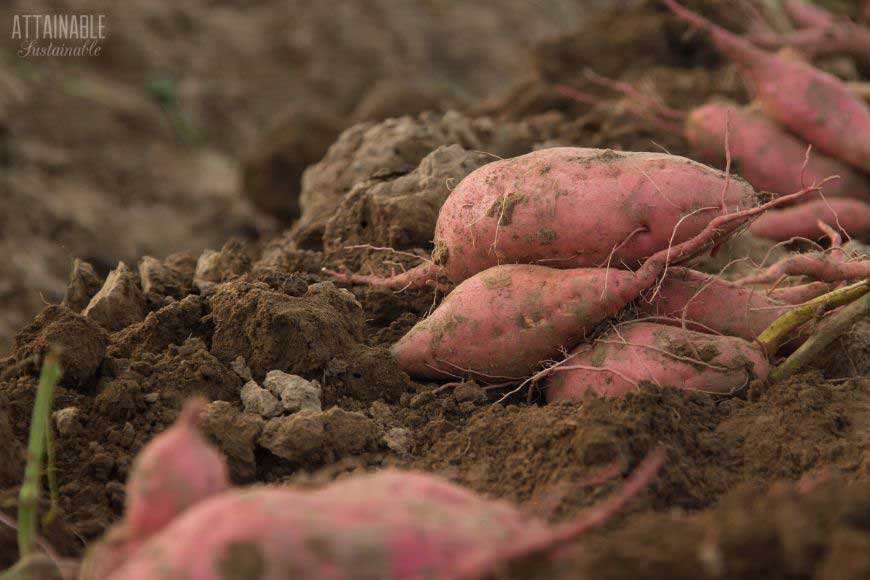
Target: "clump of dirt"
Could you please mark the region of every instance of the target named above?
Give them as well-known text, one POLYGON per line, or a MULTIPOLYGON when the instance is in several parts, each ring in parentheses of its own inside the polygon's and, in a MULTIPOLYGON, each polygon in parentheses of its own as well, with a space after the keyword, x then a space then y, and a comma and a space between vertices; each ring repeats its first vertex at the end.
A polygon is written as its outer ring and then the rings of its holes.
MULTIPOLYGON (((450 192, 468 173, 492 161, 492 156, 481 152, 469 151, 458 145, 440 146, 420 161, 419 165, 410 173, 390 179, 373 178, 356 185, 342 201, 326 224, 324 236, 325 259, 335 262, 343 261, 341 257, 359 255, 359 246, 385 247, 400 250, 430 247, 439 211, 450 192), (356 247, 356 251, 347 252, 346 247, 356 247)), ((345 264, 357 270, 360 264, 345 264)))
POLYGON ((17 335, 13 340, 14 350, 4 374, 14 375, 21 371, 38 372, 47 353, 53 350, 59 354, 58 361, 63 370, 62 384, 73 386, 84 386, 91 382, 103 360, 108 342, 106 333, 98 324, 60 305, 53 305, 48 307, 17 335))
POLYGON ((457 143, 468 149, 483 147, 470 128, 470 120, 456 115, 448 117, 415 120, 409 117, 387 120, 381 123, 364 123, 356 125, 345 131, 331 147, 322 161, 310 167, 304 174, 299 202, 302 212, 301 218, 293 225, 293 237, 300 248, 321 249, 325 225, 343 199, 356 184, 371 178, 388 178, 409 173, 431 152, 439 146, 457 143))

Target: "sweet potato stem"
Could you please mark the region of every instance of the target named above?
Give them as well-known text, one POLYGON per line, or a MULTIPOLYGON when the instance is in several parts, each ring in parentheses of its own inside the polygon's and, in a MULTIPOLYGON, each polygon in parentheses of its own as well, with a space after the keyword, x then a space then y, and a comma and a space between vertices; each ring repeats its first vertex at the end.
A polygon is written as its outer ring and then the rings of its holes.
POLYGON ((772 354, 776 348, 793 330, 819 315, 834 308, 851 302, 870 292, 870 279, 866 279, 851 285, 837 289, 800 305, 779 317, 755 339, 768 355, 772 354))
POLYGON ((821 322, 811 336, 794 352, 784 361, 772 370, 769 377, 774 381, 784 379, 792 376, 815 358, 822 350, 848 330, 855 321, 870 314, 870 292, 865 294, 842 309, 821 322))

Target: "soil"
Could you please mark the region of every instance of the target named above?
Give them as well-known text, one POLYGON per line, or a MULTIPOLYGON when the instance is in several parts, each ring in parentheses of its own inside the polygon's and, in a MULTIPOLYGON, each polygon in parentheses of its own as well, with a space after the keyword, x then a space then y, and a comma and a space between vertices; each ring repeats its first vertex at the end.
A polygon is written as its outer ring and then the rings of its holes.
MULTIPOLYGON (((125 480, 137 451, 174 421, 182 401, 196 394, 209 400, 202 431, 227 456, 233 481, 311 486, 388 466, 431 472, 552 521, 566 521, 606 498, 653 449, 664 446, 668 460, 650 488, 607 524, 552 555, 516 563, 503 573, 515 578, 707 578, 860 579, 870 575, 870 391, 867 324, 860 324, 826 351, 814 367, 787 381, 750 387, 730 397, 647 385, 620 400, 589 396, 580 402, 544 405, 536 393, 511 396, 467 382, 448 388, 414 382, 395 365, 388 348, 444 297, 432 289, 393 290, 333 283, 322 267, 387 274, 415 265, 430 254, 437 210, 458 180, 488 161, 556 144, 691 154, 683 137, 630 114, 625 99, 594 87, 600 103, 580 104, 553 90, 553 83, 576 84, 583 66, 654 88, 671 107, 685 109, 718 95, 747 101, 740 80, 709 46, 652 2, 630 3, 614 11, 590 12, 592 3, 551 1, 543 11, 529 3, 447 2, 375 2, 367 9, 328 10, 318 2, 160 2, 127 1, 105 60, 60 67, 3 62, 0 79, 18 91, 0 95, 0 197, 21 215, 0 214, 0 337, 10 338, 0 374, 0 511, 14 517, 38 373, 46 352, 59 348, 64 374, 54 401, 55 462, 60 514, 41 531, 60 554, 77 559, 122 515, 125 480), (278 369, 319 387, 321 408, 267 416, 247 411, 241 387, 278 369), (178 74, 178 98, 201 140, 194 148, 172 132, 160 107, 141 90, 143 70, 178 74), (215 58, 245 81, 210 74, 215 58), (277 73, 282 65, 305 71, 304 84, 277 73), (455 23, 455 43, 437 33, 455 23), (57 92, 62 76, 79 89, 57 92)), ((745 234, 699 268, 718 272, 729 259, 787 251, 745 234)), ((0 570, 17 559, 15 531, 0 526, 0 570)), ((685 2, 733 24, 721 3, 685 2)), ((28 12, 15 1, 8 13, 28 12)))

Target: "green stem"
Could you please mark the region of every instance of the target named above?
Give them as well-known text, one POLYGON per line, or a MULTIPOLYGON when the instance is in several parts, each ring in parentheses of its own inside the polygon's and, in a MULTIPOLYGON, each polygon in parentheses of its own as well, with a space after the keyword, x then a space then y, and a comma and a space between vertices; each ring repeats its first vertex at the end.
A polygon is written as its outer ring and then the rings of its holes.
POLYGON ((46 427, 46 457, 47 461, 46 468, 46 472, 50 495, 50 508, 43 518, 43 525, 47 525, 51 523, 57 515, 59 508, 59 491, 57 481, 55 462, 54 443, 54 438, 52 425, 49 417, 46 427))
POLYGON ((829 310, 851 302, 864 295, 870 290, 870 279, 865 279, 860 282, 838 289, 820 296, 792 309, 778 318, 761 333, 756 340, 768 355, 772 356, 783 340, 796 328, 829 310))
POLYGON ((24 477, 19 495, 18 510, 18 540, 20 556, 22 559, 32 553, 37 539, 37 519, 38 503, 40 494, 42 463, 47 441, 46 431, 49 422, 55 386, 60 378, 61 372, 56 353, 51 352, 45 357, 39 380, 28 439, 27 460, 24 477))
POLYGON ((820 323, 813 335, 784 361, 770 373, 770 380, 775 381, 784 379, 793 375, 811 361, 825 348, 832 342, 841 336, 858 319, 867 316, 870 311, 870 292, 853 302, 820 323))

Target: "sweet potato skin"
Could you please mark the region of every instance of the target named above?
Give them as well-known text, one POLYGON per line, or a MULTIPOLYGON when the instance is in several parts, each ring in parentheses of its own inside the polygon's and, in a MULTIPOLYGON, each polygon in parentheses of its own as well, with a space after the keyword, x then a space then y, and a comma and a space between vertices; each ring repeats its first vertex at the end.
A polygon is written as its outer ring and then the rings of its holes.
POLYGON ((752 69, 751 76, 753 86, 764 111, 771 118, 786 126, 824 152, 850 163, 864 172, 870 172, 870 111, 865 103, 851 93, 842 81, 806 63, 770 56, 772 65, 752 69))
POLYGON ((571 348, 598 323, 619 311, 635 298, 642 287, 633 273, 625 270, 596 268, 564 270, 524 264, 511 264, 490 268, 466 280, 454 289, 432 314, 417 324, 391 349, 400 367, 414 377, 432 379, 463 376, 469 373, 486 383, 526 377, 542 362, 559 356, 561 350, 571 348))
POLYGON ((646 316, 665 317, 674 320, 673 324, 681 324, 684 319, 690 329, 709 332, 711 331, 752 341, 777 318, 788 311, 789 305, 769 297, 764 292, 745 287, 708 274, 685 268, 676 267, 669 270, 657 293, 649 300, 640 299, 637 304, 638 312, 646 316))
POLYGON ((724 197, 725 209, 721 208, 725 174, 685 158, 657 153, 630 153, 593 149, 558 147, 488 164, 469 174, 450 195, 441 210, 436 226, 434 259, 455 283, 497 264, 518 263, 539 264, 556 268, 603 267, 617 245, 611 263, 634 268, 645 258, 673 243, 679 243, 696 235, 714 216, 754 205, 754 192, 747 182, 733 176, 724 197))
POLYGON ((177 515, 195 503, 209 496, 223 491, 229 487, 228 471, 224 458, 206 442, 196 429, 199 414, 205 404, 200 400, 194 400, 186 404, 174 425, 153 439, 135 459, 127 485, 127 494, 125 502, 125 524, 131 537, 147 537, 162 528, 177 515))
POLYGON ((140 549, 136 556, 114 574, 112 580, 146 580, 184 577, 199 580, 224 580, 228 578, 258 578, 262 580, 283 580, 287 578, 326 578, 331 579, 448 577, 465 559, 490 553, 509 542, 548 533, 544 523, 525 516, 508 504, 485 500, 470 492, 432 476, 386 470, 370 475, 351 478, 311 492, 274 488, 254 488, 234 490, 208 500, 187 511, 140 549))
POLYGON ((824 192, 827 197, 850 197, 870 202, 870 178, 846 164, 820 153, 815 152, 811 154, 803 171, 807 150, 806 144, 758 112, 748 110, 727 102, 713 102, 693 110, 687 118, 685 130, 686 136, 699 157, 706 162, 721 162, 724 156, 723 139, 726 127, 726 121, 730 123, 729 146, 737 171, 759 190, 782 194, 789 193, 802 189, 801 176, 806 185, 837 174, 840 178, 825 185, 824 192))
POLYGON ((730 393, 744 387, 752 380, 765 378, 769 372, 769 363, 760 349, 740 338, 705 334, 676 327, 644 322, 623 325, 607 333, 593 343, 581 345, 574 350, 563 365, 554 369, 543 388, 548 401, 578 400, 590 391, 605 396, 622 396, 637 388, 640 382, 645 381, 687 390, 700 390, 717 393, 730 393), (702 363, 689 362, 699 356, 702 363))
POLYGON ((779 210, 767 212, 750 225, 749 231, 758 236, 777 241, 784 241, 796 236, 814 239, 821 236, 817 224, 819 220, 846 231, 851 237, 858 238, 870 231, 870 204, 858 200, 841 198, 826 200, 816 200, 779 210))
POLYGON ((185 404, 174 424, 147 444, 135 459, 126 486, 125 515, 100 541, 90 547, 83 561, 79 575, 80 580, 103 580, 135 554, 144 542, 164 528, 181 513, 200 501, 224 491, 230 487, 227 467, 223 456, 206 442, 197 431, 199 417, 206 403, 200 399, 192 399, 185 404))

